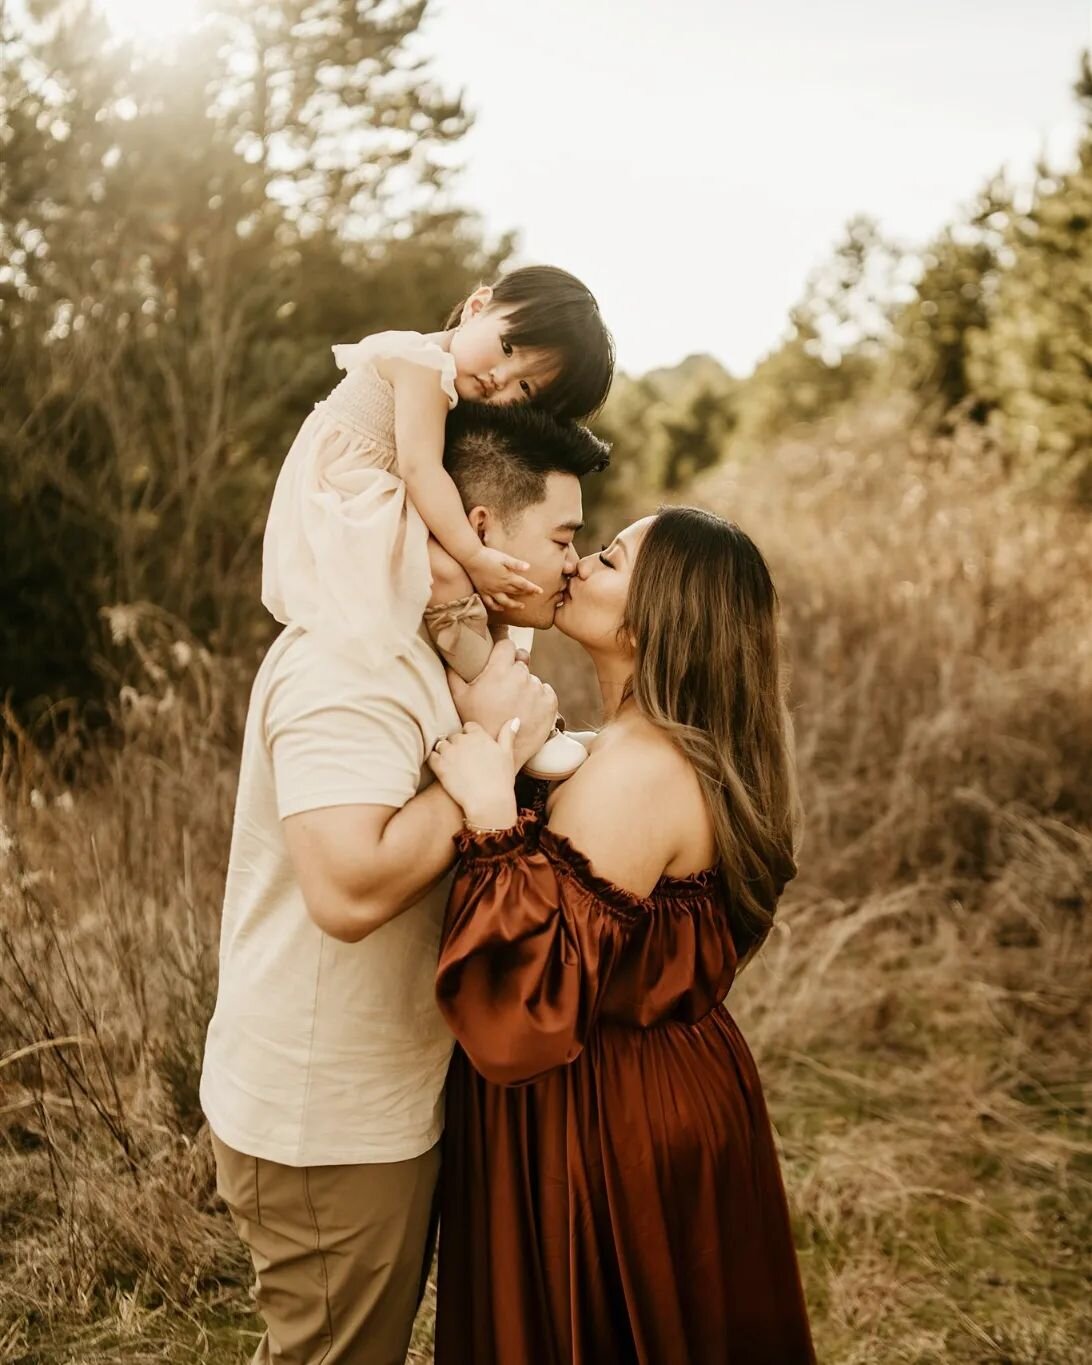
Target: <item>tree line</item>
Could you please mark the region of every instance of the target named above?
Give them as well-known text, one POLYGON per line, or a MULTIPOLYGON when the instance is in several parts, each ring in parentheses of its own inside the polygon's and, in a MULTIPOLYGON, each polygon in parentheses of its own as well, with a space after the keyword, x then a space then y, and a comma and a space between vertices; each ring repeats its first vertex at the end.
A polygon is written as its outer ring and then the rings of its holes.
POLYGON ((964 216, 922 248, 887 240, 869 217, 853 218, 832 254, 813 274, 790 317, 786 337, 746 378, 734 379, 707 357, 693 357, 674 372, 661 372, 617 384, 603 426, 624 454, 611 491, 658 488, 674 494, 700 470, 725 458, 753 459, 773 441, 873 400, 899 398, 925 430, 950 428, 958 420, 980 424, 994 433, 1013 481, 1028 493, 1092 504, 1092 70, 1085 52, 1073 90, 1082 117, 1073 166, 1062 173, 1040 163, 1031 185, 1015 186, 996 176, 975 194, 964 216))
MULTIPOLYGON (((92 5, 36 0, 18 16, 0 6, 0 602, 0 684, 16 710, 28 715, 51 698, 100 698, 112 648, 103 611, 120 603, 152 603, 216 652, 255 652, 271 632, 256 595, 262 526, 275 474, 304 415, 334 380, 329 344, 387 327, 438 328, 453 300, 499 271, 515 249, 512 237, 490 238, 457 197, 456 151, 471 122, 462 100, 439 87, 418 51, 428 0, 213 0, 198 32, 157 54, 118 39, 92 5)), ((705 356, 640 378, 621 377, 599 424, 618 456, 590 501, 602 516, 638 497, 679 491, 728 453, 745 459, 793 428, 893 389, 913 396, 922 421, 969 420, 994 423, 1011 454, 1013 477, 1073 498, 1092 499, 1092 335, 1092 77, 1085 57, 1077 89, 1085 124, 1075 168, 1059 176, 1042 167, 1030 194, 991 184, 968 216, 916 256, 887 243, 868 219, 856 219, 793 313, 787 340, 742 380, 705 356)))

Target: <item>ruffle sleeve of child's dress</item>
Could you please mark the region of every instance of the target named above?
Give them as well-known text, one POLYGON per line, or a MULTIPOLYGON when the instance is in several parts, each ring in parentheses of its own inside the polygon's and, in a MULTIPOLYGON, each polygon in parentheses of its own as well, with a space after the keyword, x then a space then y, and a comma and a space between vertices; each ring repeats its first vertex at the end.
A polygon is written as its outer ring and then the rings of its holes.
POLYGON ((448 401, 449 408, 454 408, 459 400, 455 385, 456 363, 452 355, 433 340, 419 333, 411 331, 388 331, 370 336, 355 344, 339 344, 332 347, 335 361, 340 368, 348 373, 363 366, 374 366, 377 360, 401 359, 436 372, 441 387, 448 401))

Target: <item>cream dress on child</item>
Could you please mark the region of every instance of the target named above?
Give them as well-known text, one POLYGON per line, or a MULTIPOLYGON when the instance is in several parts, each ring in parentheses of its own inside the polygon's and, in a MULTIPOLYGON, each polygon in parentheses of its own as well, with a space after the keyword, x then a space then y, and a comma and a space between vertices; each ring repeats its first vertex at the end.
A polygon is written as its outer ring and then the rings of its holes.
POLYGON ((419 631, 431 589, 427 527, 411 501, 397 465, 394 392, 375 367, 378 359, 400 358, 433 370, 451 409, 457 404, 455 359, 433 340, 413 331, 391 331, 370 336, 357 344, 333 346, 334 358, 346 376, 304 421, 278 476, 263 542, 262 602, 280 623, 303 625, 375 667, 406 652, 419 631))

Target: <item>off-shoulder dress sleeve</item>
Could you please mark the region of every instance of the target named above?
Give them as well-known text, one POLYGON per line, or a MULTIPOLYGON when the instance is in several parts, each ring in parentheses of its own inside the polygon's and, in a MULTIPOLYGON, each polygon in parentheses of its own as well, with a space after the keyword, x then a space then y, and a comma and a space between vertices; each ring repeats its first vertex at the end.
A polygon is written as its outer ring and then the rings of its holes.
POLYGON ((501 833, 459 836, 460 861, 448 904, 437 976, 438 1006, 472 1064, 486 1079, 502 1085, 524 1083, 576 1059, 592 1029, 631 917, 637 913, 638 899, 594 876, 585 864, 578 875, 572 860, 581 858, 566 842, 541 827, 541 815, 525 811, 515 827, 501 833))

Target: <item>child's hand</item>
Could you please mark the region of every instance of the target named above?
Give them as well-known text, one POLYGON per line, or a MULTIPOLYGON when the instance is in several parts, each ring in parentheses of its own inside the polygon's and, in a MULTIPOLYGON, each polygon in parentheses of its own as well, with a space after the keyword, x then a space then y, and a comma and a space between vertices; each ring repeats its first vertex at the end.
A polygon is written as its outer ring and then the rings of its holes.
POLYGON ((490 609, 520 609, 523 605, 513 596, 542 593, 541 587, 520 575, 531 566, 501 551, 482 546, 480 550, 464 567, 470 576, 476 589, 490 609))

